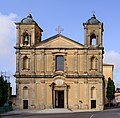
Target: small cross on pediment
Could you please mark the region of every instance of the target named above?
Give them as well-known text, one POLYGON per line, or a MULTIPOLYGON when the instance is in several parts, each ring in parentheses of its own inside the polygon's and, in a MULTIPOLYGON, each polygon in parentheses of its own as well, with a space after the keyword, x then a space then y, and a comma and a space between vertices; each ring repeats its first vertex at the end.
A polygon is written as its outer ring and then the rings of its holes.
POLYGON ((63 31, 65 30, 60 26, 59 25, 56 29, 56 32, 57 30, 58 34, 61 34, 62 30, 63 31))
POLYGON ((94 17, 95 15, 95 11, 93 9, 92 14, 94 17))

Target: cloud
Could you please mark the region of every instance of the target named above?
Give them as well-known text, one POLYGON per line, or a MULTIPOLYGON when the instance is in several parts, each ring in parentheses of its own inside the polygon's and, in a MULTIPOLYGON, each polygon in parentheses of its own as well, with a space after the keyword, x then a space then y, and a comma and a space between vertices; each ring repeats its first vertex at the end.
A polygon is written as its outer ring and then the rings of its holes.
POLYGON ((114 71, 113 75, 113 79, 117 89, 118 86, 120 89, 120 53, 113 50, 110 51, 106 52, 105 51, 104 59, 104 63, 108 63, 109 65, 109 63, 114 65, 114 70, 113 73, 114 71))
POLYGON ((15 35, 16 37, 15 32, 15 26, 14 22, 16 21, 17 17, 17 15, 13 13, 11 13, 7 15, 0 13, 0 72, 6 72, 9 77, 10 75, 11 80, 13 81, 15 80, 13 76, 15 72, 15 49, 13 48, 15 45, 15 35))
POLYGON ((105 64, 106 63, 110 63, 114 65, 116 70, 120 69, 120 53, 112 50, 111 51, 105 52, 104 59, 105 64))
MULTIPOLYGON (((17 17, 17 15, 13 13, 12 13, 8 15, 4 15, 0 13, 0 65, 4 63, 4 62, 6 63, 10 62, 9 63, 13 62, 13 59, 12 58, 14 54, 13 55, 14 51, 13 51, 14 49, 13 48, 15 44, 15 25, 14 23, 17 17)), ((1 67, 0 70, 2 69, 1 67)))
POLYGON ((9 54, 7 53, 11 51, 9 50, 14 47, 10 47, 13 46, 13 44, 15 40, 15 27, 14 22, 17 17, 17 15, 13 13, 12 13, 8 15, 4 15, 0 13, 0 55, 4 56, 9 54))

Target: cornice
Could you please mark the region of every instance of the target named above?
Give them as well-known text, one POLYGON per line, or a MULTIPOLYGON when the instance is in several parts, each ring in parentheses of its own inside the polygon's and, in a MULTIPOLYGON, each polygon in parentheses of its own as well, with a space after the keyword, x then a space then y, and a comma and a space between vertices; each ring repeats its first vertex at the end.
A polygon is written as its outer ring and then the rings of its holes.
MULTIPOLYGON (((58 76, 63 76, 67 78, 102 78, 105 76, 101 75, 55 75, 58 76)), ((56 76, 54 75, 14 75, 14 77, 19 78, 53 78, 56 76)))

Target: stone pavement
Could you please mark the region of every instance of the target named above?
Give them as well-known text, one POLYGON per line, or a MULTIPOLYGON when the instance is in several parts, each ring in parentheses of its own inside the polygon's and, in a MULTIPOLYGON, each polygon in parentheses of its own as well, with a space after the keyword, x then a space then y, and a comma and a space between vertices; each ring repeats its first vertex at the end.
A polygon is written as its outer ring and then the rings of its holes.
MULTIPOLYGON (((14 115, 27 114, 27 113, 30 114, 53 114, 60 113, 58 114, 63 113, 70 113, 85 112, 91 112, 100 111, 98 110, 93 109, 91 110, 92 109, 88 110, 76 110, 78 109, 74 110, 59 108, 55 108, 57 109, 52 109, 38 110, 30 110, 26 109, 28 110, 22 109, 24 110, 16 109, 15 110, 2 114, 0 114, 0 118, 2 116, 10 116, 14 115)), ((108 109, 101 111, 101 112, 105 111, 103 112, 108 111, 112 112, 115 111, 120 111, 120 108, 110 108, 112 109, 108 109)))
POLYGON ((38 110, 27 110, 29 109, 25 110, 26 109, 21 110, 17 109, 18 110, 14 110, 0 115, 8 115, 17 114, 26 113, 39 114, 48 114, 51 113, 49 114, 54 113, 72 113, 72 111, 67 109, 52 109, 38 110))
POLYGON ((17 109, 6 113, 0 115, 10 115, 17 114, 26 113, 39 114, 45 114, 58 113, 69 113, 82 112, 88 112, 99 111, 97 110, 73 110, 65 109, 55 108, 57 109, 52 109, 38 110, 24 110, 26 109, 22 110, 17 109))

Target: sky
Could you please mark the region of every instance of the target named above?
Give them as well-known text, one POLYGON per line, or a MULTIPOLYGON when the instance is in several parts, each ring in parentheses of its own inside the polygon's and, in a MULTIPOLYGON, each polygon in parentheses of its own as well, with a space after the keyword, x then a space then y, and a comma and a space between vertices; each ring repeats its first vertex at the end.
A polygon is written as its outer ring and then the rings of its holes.
POLYGON ((120 8, 120 0, 87 0, 10 0, 5 0, 0 2, 0 72, 6 72, 6 76, 10 76, 10 81, 13 88, 13 94, 15 94, 15 79, 13 76, 15 73, 15 51, 14 47, 16 43, 16 31, 15 22, 19 22, 28 15, 29 11, 32 14, 33 18, 43 30, 42 39, 43 40, 47 38, 57 34, 56 29, 59 25, 60 26, 65 30, 61 34, 65 36, 81 43, 84 44, 84 32, 83 23, 87 21, 92 15, 92 11, 95 11, 96 16, 99 21, 103 22, 104 26, 103 39, 103 45, 105 49, 104 59, 104 63, 107 63, 114 64, 114 68, 113 79, 115 83, 116 88, 120 86, 120 45, 119 47, 120 39, 120 22, 120 14, 119 16, 120 8))

